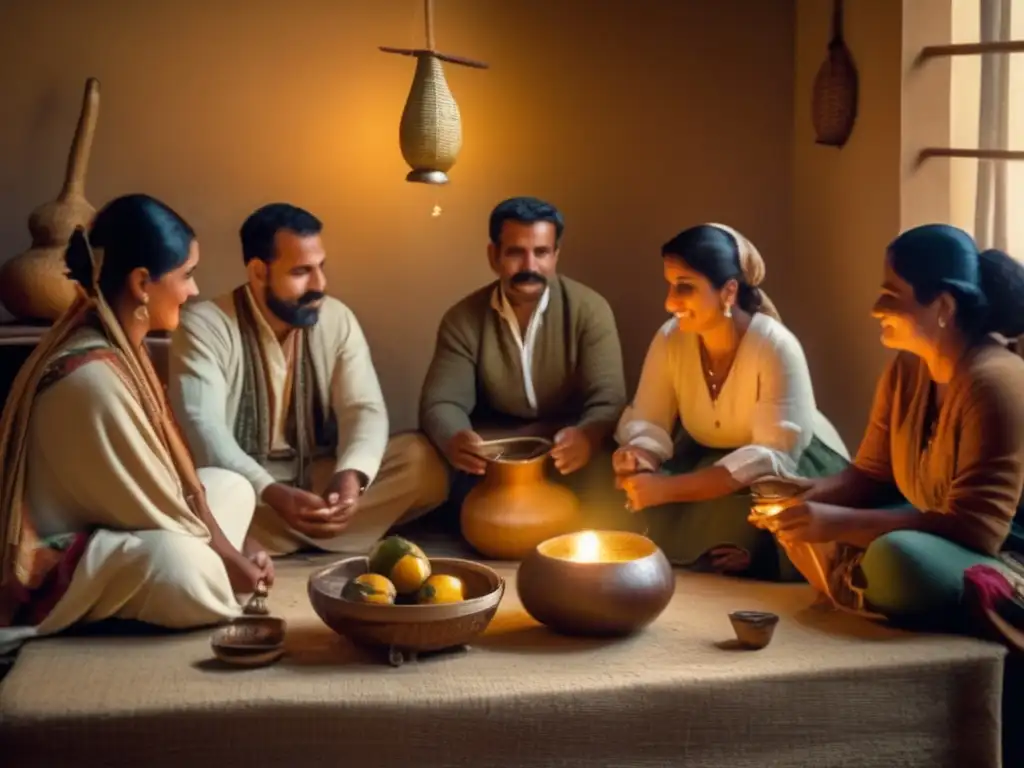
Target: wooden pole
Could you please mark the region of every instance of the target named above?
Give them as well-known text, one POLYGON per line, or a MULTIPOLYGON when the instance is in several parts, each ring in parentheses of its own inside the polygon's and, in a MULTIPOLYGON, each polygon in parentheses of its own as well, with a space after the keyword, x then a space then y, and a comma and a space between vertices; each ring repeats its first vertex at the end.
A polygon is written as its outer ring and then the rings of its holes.
POLYGON ((434 18, 433 0, 424 0, 425 29, 426 37, 426 49, 430 51, 435 51, 434 18))
POLYGON ((426 42, 426 48, 402 48, 387 46, 379 46, 379 50, 386 53, 415 57, 429 55, 441 61, 473 68, 487 69, 490 65, 479 61, 460 56, 438 52, 435 47, 434 20, 434 9, 433 0, 424 0, 424 18, 426 42))

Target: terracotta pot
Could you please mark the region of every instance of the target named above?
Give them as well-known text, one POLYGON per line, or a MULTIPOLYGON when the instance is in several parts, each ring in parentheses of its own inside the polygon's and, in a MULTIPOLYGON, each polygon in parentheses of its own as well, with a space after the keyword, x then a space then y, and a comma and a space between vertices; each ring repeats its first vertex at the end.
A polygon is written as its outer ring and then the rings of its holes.
POLYGON ((485 444, 483 455, 488 459, 485 478, 467 495, 461 510, 461 528, 464 539, 485 557, 502 560, 520 560, 528 555, 542 542, 550 538, 579 530, 583 522, 578 499, 571 491, 546 479, 545 470, 553 443, 545 438, 523 437, 491 441, 485 444))
POLYGON ((99 81, 90 77, 86 83, 81 113, 69 156, 64 184, 56 200, 39 206, 30 215, 28 225, 33 242, 29 250, 8 260, 0 270, 0 302, 18 319, 56 321, 68 308, 77 296, 75 284, 67 277, 64 256, 68 241, 77 227, 88 227, 96 211, 84 196, 87 169, 98 118, 99 100, 99 81))

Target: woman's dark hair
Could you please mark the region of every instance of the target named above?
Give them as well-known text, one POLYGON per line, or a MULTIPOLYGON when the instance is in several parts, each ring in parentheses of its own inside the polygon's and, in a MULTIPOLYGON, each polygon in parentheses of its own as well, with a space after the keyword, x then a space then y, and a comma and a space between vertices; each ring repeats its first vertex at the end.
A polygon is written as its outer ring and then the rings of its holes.
POLYGON ((144 194, 130 194, 115 199, 98 212, 90 227, 87 244, 84 231, 79 227, 73 234, 65 252, 65 260, 70 278, 89 290, 93 288, 93 275, 88 246, 103 250, 103 261, 98 288, 105 298, 113 300, 120 295, 131 272, 138 268, 145 268, 154 280, 179 267, 187 261, 195 232, 181 216, 161 201, 144 194))
POLYGON ((691 269, 704 276, 717 289, 721 289, 730 279, 738 282, 737 303, 742 310, 751 314, 761 309, 762 297, 759 289, 748 284, 741 268, 739 249, 736 238, 726 231, 713 225, 703 224, 682 231, 662 246, 662 257, 668 259, 677 259, 683 262, 691 269))
POLYGON ((889 246, 890 263, 895 273, 912 287, 916 301, 922 305, 930 305, 941 293, 948 293, 955 299, 957 307, 956 320, 958 327, 971 338, 995 332, 1012 339, 1024 333, 1024 266, 1004 252, 993 249, 980 252, 973 238, 961 229, 943 224, 928 224, 911 229, 897 237, 889 246))

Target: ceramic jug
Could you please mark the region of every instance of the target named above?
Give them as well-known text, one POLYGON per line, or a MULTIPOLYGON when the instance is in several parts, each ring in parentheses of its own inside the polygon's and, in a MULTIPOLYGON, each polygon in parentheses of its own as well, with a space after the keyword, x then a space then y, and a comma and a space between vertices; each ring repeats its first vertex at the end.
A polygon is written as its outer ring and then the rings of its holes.
POLYGON ((551 481, 545 473, 553 443, 548 439, 536 437, 515 437, 485 442, 480 453, 488 461, 484 478, 467 496, 462 507, 460 520, 463 538, 475 549, 487 558, 502 560, 520 560, 530 554, 538 544, 552 537, 579 530, 582 526, 581 508, 577 497, 568 489, 551 481))

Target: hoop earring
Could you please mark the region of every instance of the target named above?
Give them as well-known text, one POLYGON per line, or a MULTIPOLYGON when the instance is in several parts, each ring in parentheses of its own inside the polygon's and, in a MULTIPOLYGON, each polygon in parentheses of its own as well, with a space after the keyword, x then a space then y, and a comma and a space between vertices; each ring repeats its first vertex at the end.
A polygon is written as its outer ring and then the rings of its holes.
POLYGON ((147 322, 149 319, 149 314, 147 306, 144 304, 140 304, 134 311, 134 317, 140 322, 147 322))
POLYGON ((727 318, 731 318, 732 316, 732 311, 731 304, 727 304, 724 309, 723 315, 727 318))
POLYGON ((938 326, 943 329, 946 327, 947 323, 946 319, 942 317, 938 317, 938 326))

